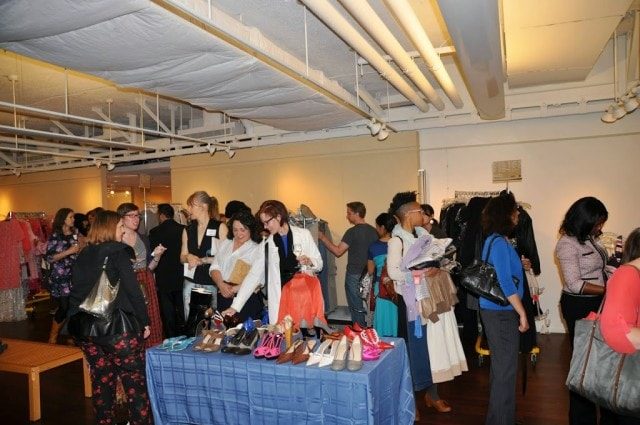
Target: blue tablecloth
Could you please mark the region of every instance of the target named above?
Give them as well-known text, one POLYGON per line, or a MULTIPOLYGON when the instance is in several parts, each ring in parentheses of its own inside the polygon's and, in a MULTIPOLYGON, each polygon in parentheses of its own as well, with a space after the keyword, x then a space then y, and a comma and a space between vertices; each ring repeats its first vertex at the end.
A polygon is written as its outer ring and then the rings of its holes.
POLYGON ((395 342, 395 349, 385 351, 380 360, 364 362, 363 368, 357 372, 344 371, 336 372, 327 367, 285 364, 279 365, 272 361, 257 359, 250 355, 238 356, 231 354, 194 352, 191 348, 177 352, 169 352, 155 347, 147 351, 147 385, 156 425, 167 424, 242 424, 414 424, 414 399, 406 345, 402 339, 389 339, 395 342))

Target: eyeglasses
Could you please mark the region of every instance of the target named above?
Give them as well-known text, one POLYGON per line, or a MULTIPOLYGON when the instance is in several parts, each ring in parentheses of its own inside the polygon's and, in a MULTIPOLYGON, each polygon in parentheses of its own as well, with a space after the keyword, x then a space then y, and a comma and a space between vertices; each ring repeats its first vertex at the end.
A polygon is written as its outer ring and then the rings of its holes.
POLYGON ((128 213, 123 216, 133 219, 140 218, 140 214, 136 213, 128 213))
POLYGON ((270 217, 268 220, 264 221, 262 221, 262 223, 264 227, 268 226, 269 222, 274 219, 276 218, 274 217, 270 217))

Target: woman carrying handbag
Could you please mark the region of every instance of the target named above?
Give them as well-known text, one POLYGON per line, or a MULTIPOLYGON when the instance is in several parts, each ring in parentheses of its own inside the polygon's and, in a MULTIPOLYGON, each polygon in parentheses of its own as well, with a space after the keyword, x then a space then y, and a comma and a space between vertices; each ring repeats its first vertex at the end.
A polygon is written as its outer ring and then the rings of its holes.
POLYGON ((133 425, 151 424, 151 411, 146 388, 144 346, 144 339, 150 335, 149 320, 144 298, 133 269, 131 248, 121 242, 124 231, 124 222, 115 211, 104 211, 98 213, 88 235, 88 245, 79 255, 73 268, 73 286, 70 294, 69 309, 69 331, 82 350, 90 367, 93 395, 92 399, 98 424, 115 423, 116 388, 117 377, 121 379, 128 401, 129 423, 133 425), (104 306, 107 314, 101 315, 90 312, 88 296, 95 293, 94 287, 104 282, 104 273, 115 293, 114 299, 104 306))

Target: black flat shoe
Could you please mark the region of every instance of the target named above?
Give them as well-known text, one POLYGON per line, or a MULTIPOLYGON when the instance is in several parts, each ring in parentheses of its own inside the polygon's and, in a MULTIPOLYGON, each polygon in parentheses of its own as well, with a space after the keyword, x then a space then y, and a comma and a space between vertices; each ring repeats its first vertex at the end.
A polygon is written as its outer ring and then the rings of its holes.
POLYGON ((257 343, 259 335, 258 329, 254 328, 254 329, 246 333, 244 337, 238 346, 232 352, 237 355, 246 355, 251 353, 255 347, 257 343))

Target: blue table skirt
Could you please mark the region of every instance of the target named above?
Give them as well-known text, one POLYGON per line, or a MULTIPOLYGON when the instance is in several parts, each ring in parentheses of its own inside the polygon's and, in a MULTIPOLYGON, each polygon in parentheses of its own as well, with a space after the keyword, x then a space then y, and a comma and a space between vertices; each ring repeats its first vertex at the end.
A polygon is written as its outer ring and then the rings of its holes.
POLYGON ((402 339, 387 339, 395 342, 395 349, 385 351, 381 359, 364 363, 363 368, 357 372, 344 371, 336 372, 327 367, 285 364, 279 365, 272 361, 256 359, 251 355, 237 356, 232 354, 195 352, 190 348, 175 353, 155 348, 147 350, 147 385, 156 425, 167 424, 243 424, 414 424, 414 398, 406 346, 402 339))

